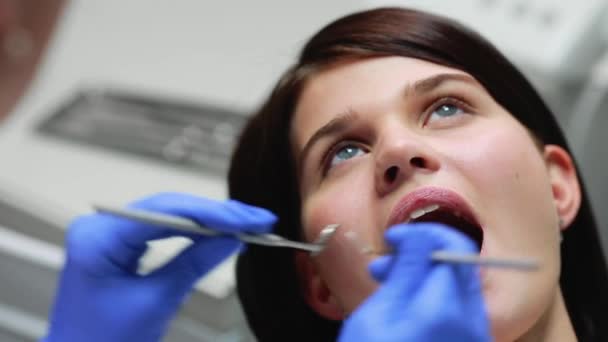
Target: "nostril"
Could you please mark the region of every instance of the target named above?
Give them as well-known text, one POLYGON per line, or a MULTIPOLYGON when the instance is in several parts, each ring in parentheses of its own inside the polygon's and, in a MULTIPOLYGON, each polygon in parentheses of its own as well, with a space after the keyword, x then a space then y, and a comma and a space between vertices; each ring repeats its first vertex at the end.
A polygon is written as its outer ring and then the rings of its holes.
POLYGON ((426 164, 424 159, 420 157, 414 157, 410 159, 410 164, 414 167, 421 168, 425 168, 426 164))
POLYGON ((400 169, 396 166, 390 166, 385 172, 385 179, 387 183, 391 183, 394 182, 397 177, 399 170, 400 169))

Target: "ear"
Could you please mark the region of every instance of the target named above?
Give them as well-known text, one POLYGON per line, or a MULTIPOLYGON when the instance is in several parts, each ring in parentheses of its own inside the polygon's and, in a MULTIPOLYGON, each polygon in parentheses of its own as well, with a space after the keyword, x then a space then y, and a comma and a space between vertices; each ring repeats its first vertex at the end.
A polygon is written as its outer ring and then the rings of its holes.
POLYGON ((302 294, 310 307, 320 315, 325 318, 332 320, 340 320, 344 319, 344 312, 336 297, 334 296, 319 272, 318 264, 312 259, 308 253, 302 252, 296 252, 295 257, 295 261, 301 284, 302 294))
POLYGON ((544 145, 544 156, 547 167, 554 200, 558 215, 562 221, 561 230, 566 229, 572 222, 578 212, 581 202, 581 191, 574 163, 569 154, 562 147, 555 145, 544 145))

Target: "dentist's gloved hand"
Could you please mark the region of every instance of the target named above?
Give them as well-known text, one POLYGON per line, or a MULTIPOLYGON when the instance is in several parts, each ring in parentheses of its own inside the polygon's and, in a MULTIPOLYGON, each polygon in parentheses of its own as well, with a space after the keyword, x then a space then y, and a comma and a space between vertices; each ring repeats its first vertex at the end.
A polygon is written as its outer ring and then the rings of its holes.
POLYGON ((436 250, 442 250, 467 253, 478 252, 473 242, 465 236, 456 231, 434 223, 422 223, 413 225, 399 225, 388 230, 385 235, 386 242, 394 249, 394 254, 378 258, 371 263, 369 268, 373 277, 381 283, 377 291, 361 304, 344 323, 340 336, 340 341, 463 341, 491 341, 490 328, 484 304, 479 277, 475 266, 437 263, 430 260, 430 254, 436 250))
MULTIPOLYGON (((67 233, 67 260, 61 276, 50 321, 49 331, 45 341, 114 341, 158 341, 165 334, 168 324, 198 279, 240 247, 241 243, 235 239, 227 237, 205 237, 194 234, 188 235, 168 228, 148 227, 143 223, 103 214, 95 214, 76 219, 71 225, 67 233), (148 275, 141 276, 136 273, 140 256, 145 252, 147 241, 172 236, 187 236, 193 238, 194 243, 166 265, 148 275)), ((219 202, 189 195, 172 193, 156 195, 134 203, 129 207, 182 216, 219 231, 230 232, 269 232, 277 217, 268 211, 233 201, 219 202)))

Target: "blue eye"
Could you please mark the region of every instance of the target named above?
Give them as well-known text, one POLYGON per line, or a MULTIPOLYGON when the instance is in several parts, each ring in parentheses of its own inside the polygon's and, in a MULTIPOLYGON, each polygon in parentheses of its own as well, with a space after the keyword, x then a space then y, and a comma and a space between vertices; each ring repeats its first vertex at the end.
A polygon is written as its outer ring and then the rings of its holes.
POLYGON ((460 113, 464 111, 458 106, 453 104, 447 103, 445 103, 440 105, 431 112, 431 115, 436 115, 443 118, 444 117, 449 117, 460 113))
POLYGON ((364 154, 363 149, 354 145, 346 145, 338 149, 337 149, 332 158, 329 165, 330 168, 339 164, 347 160, 364 154))

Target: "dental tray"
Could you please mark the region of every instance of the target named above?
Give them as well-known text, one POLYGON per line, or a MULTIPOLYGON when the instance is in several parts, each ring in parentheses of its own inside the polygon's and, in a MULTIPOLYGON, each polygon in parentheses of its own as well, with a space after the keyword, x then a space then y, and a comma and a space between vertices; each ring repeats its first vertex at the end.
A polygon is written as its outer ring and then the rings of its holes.
POLYGON ((143 96, 119 91, 87 89, 80 92, 66 102, 37 128, 40 133, 76 143, 81 143, 122 153, 140 156, 177 166, 204 169, 223 176, 227 169, 232 149, 246 119, 244 114, 216 106, 184 103, 143 96))

